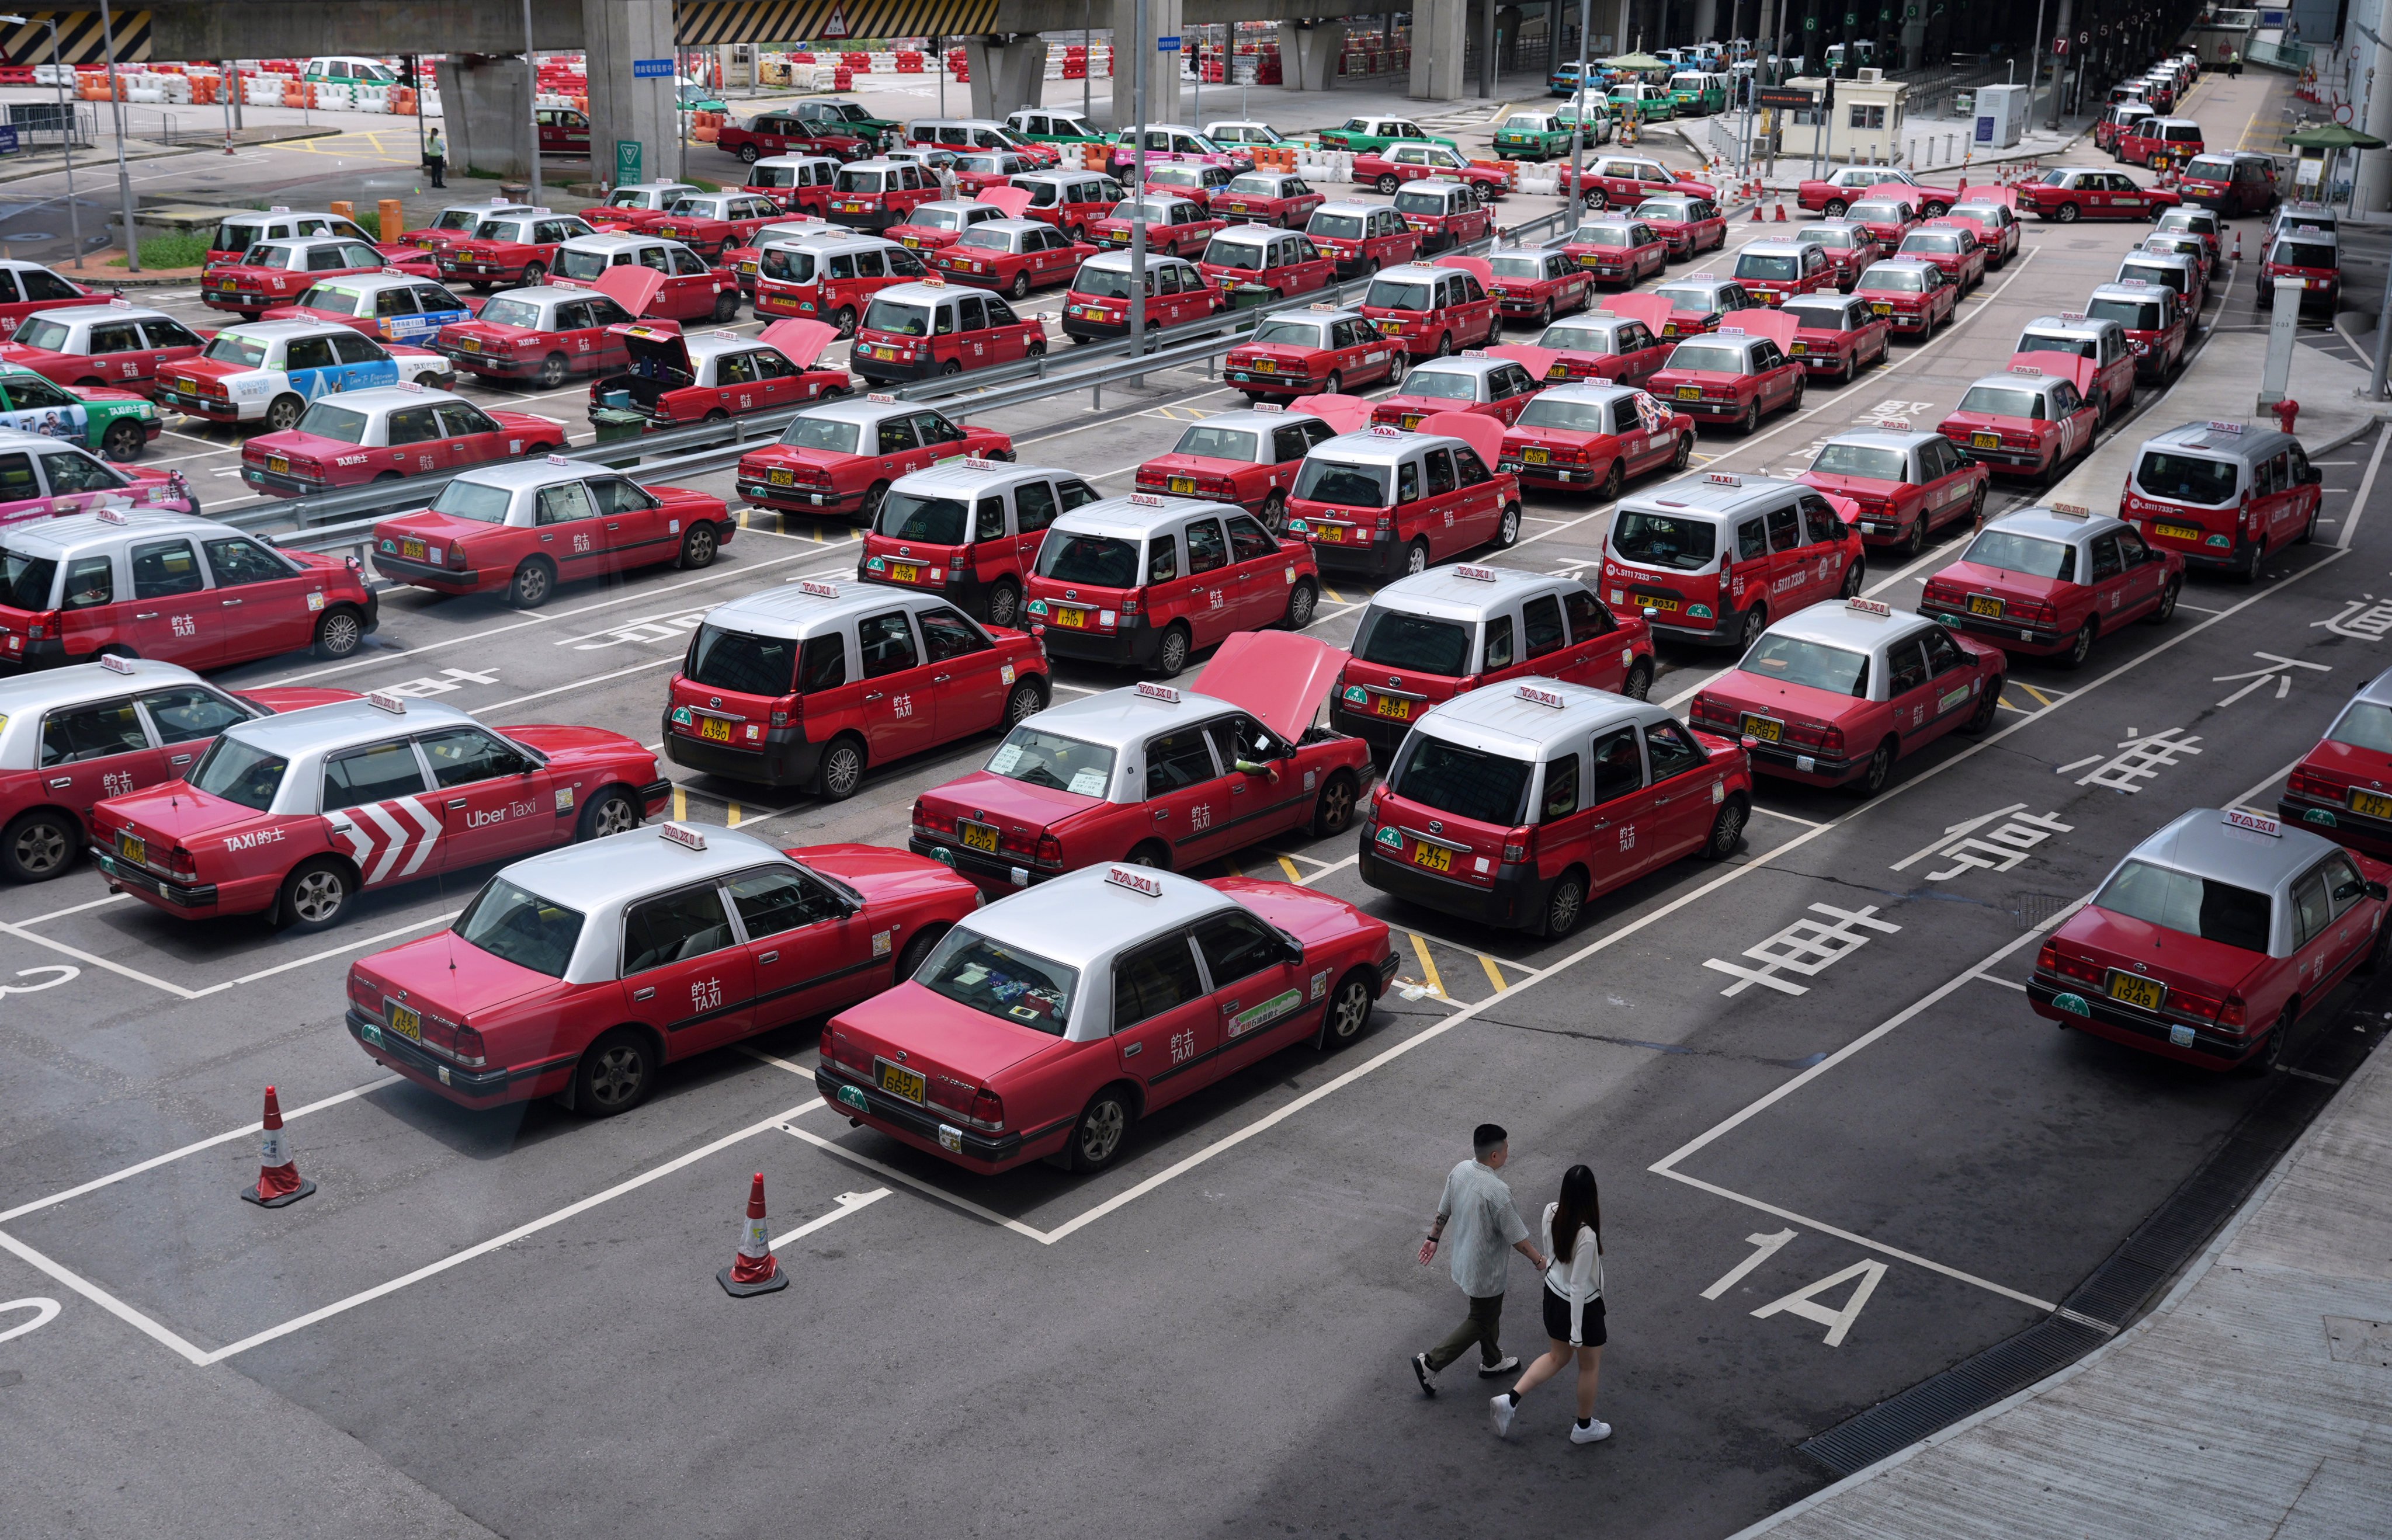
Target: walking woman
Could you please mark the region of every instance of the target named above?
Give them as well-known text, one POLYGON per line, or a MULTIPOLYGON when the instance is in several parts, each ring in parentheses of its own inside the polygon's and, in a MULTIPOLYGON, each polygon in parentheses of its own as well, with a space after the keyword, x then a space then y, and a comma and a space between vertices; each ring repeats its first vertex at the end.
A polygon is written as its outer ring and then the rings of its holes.
POLYGON ((1572 1443, 1592 1443, 1608 1438, 1612 1428, 1592 1416, 1606 1337, 1599 1193, 1592 1171, 1582 1164, 1570 1167, 1562 1179, 1559 1200, 1545 1207, 1542 1222, 1543 1249, 1547 1257, 1542 1304, 1550 1350, 1528 1366, 1511 1391, 1493 1397, 1490 1411, 1496 1435, 1505 1436, 1524 1393, 1560 1373, 1575 1355, 1577 1365, 1577 1419, 1569 1436, 1572 1443))

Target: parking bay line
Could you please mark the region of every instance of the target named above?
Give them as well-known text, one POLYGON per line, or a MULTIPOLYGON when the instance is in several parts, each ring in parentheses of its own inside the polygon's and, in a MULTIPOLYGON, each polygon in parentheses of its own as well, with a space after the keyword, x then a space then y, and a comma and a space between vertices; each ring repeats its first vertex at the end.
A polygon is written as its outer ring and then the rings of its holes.
POLYGON ((785 1234, 772 1238, 769 1245, 775 1250, 854 1213, 892 1194, 890 1188, 879 1187, 867 1192, 840 1194, 833 1210, 785 1234))

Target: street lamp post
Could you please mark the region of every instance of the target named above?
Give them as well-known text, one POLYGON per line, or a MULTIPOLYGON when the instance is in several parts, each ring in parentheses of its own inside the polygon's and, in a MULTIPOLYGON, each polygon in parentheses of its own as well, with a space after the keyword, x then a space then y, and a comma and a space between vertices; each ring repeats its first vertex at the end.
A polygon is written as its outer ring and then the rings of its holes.
POLYGON ((117 74, 110 0, 101 0, 104 47, 107 53, 108 78, 114 107, 117 131, 116 145, 121 206, 125 233, 128 272, 137 274, 141 271, 125 151, 125 118, 117 74))
POLYGON ((537 62, 533 47, 531 0, 523 0, 523 8, 529 110, 526 117, 530 146, 528 192, 528 202, 538 208, 542 201, 542 188, 540 147, 537 62))

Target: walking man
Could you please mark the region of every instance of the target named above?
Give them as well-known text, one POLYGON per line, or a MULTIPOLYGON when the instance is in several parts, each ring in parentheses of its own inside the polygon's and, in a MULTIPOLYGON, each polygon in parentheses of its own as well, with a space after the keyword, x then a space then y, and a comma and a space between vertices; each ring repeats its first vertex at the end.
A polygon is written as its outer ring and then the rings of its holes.
POLYGON ((424 162, 429 171, 431 186, 435 188, 445 188, 444 175, 447 154, 445 137, 437 126, 429 129, 424 147, 424 162))
POLYGON ((1541 1272, 1546 1263, 1516 1210, 1511 1192, 1498 1173, 1508 1158, 1508 1134, 1500 1125, 1481 1123, 1474 1132, 1474 1158, 1459 1162, 1449 1175, 1437 1210, 1418 1254, 1424 1267, 1447 1242, 1451 1277, 1470 1301, 1465 1321, 1434 1349, 1414 1355, 1411 1364, 1424 1395, 1436 1395, 1435 1377, 1476 1343, 1481 1355, 1480 1377, 1490 1378, 1510 1373, 1519 1360, 1502 1353, 1499 1339, 1508 1266, 1507 1249, 1517 1250, 1541 1272))

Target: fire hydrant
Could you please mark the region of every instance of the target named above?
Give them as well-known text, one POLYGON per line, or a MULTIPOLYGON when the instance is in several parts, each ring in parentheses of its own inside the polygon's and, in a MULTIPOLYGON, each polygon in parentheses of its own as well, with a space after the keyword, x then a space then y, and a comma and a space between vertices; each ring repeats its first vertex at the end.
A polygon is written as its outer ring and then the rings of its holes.
POLYGON ((2287 398, 2275 403, 2272 408, 2278 418, 2281 430, 2287 434, 2294 434, 2294 424, 2300 407, 2297 401, 2287 398))

